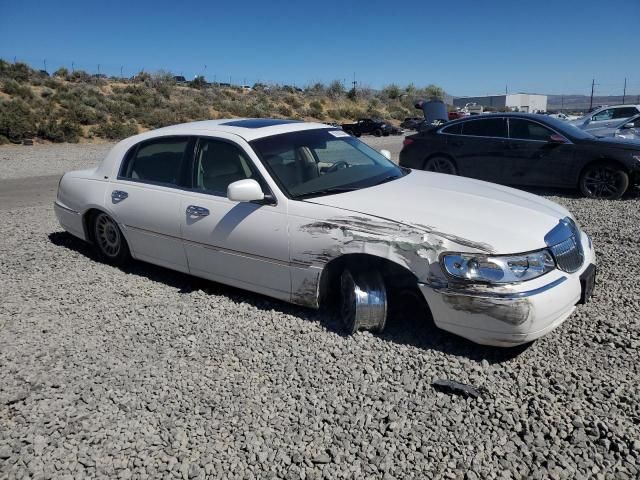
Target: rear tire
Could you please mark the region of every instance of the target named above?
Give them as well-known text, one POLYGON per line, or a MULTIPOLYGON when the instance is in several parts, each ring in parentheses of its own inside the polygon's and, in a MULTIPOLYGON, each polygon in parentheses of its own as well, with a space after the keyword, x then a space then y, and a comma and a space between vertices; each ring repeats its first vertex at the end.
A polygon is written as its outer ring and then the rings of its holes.
POLYGON ((369 330, 375 332, 382 332, 385 328, 387 317, 387 293, 382 275, 376 270, 365 270, 361 271, 354 269, 346 268, 343 272, 340 279, 340 314, 345 330, 349 334, 353 334, 359 330, 369 330))
POLYGON ((427 160, 424 165, 424 170, 432 172, 448 174, 453 175, 457 175, 457 169, 453 161, 447 157, 439 156, 435 156, 437 157, 432 157, 427 160))
POLYGON ((598 163, 587 166, 580 176, 579 185, 580 190, 583 195, 588 198, 595 198, 612 200, 619 199, 627 190, 629 186, 629 176, 618 164, 606 162, 608 163, 598 163))
POLYGON ((108 264, 121 267, 127 264, 131 258, 129 248, 125 239, 120 229, 115 221, 107 214, 103 212, 99 212, 92 218, 92 230, 94 246, 98 255, 102 261, 108 264))
POLYGON ((374 132, 374 134, 377 138, 378 137, 382 136, 382 130, 378 129, 377 128, 374 132))

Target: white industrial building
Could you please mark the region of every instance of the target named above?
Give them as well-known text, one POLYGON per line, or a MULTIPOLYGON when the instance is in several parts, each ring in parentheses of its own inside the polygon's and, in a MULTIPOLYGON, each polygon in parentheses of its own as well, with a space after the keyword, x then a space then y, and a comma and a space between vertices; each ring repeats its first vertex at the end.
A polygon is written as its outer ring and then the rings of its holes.
POLYGON ((475 97, 464 97, 454 98, 453 103, 455 107, 463 108, 468 104, 474 104, 485 107, 490 107, 497 110, 509 109, 513 111, 533 113, 539 112, 543 112, 547 110, 547 96, 539 94, 516 93, 512 94, 495 95, 475 97))

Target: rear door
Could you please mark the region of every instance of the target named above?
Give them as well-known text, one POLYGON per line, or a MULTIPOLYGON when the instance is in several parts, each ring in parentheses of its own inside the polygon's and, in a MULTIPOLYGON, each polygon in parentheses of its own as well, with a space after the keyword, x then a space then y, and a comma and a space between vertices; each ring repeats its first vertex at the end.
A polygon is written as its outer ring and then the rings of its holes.
POLYGON ((186 136, 173 136, 156 138, 142 142, 131 149, 126 155, 116 180, 111 181, 108 201, 111 212, 121 227, 134 257, 146 261, 180 271, 187 272, 188 268, 180 233, 181 191, 188 183, 187 173, 195 138, 186 136))
POLYGON ((247 144, 238 137, 221 133, 214 137, 199 138, 195 151, 192 173, 193 189, 183 192, 179 215, 190 273, 206 278, 286 300, 290 299, 291 288, 287 223, 286 198, 279 198, 277 202, 269 203, 235 202, 227 199, 227 188, 229 184, 239 180, 250 178, 257 180, 261 185, 265 194, 271 194, 272 190, 257 166, 258 159, 247 144))
POLYGON ((575 147, 567 138, 565 143, 559 143, 558 139, 552 141, 552 135, 563 137, 553 130, 540 123, 525 118, 508 118, 509 139, 505 156, 505 161, 503 173, 505 183, 516 185, 563 186, 573 181, 570 177, 575 147))
POLYGON ((447 151, 454 157, 459 175, 498 183, 503 181, 503 168, 505 148, 507 137, 507 129, 505 117, 487 116, 455 124, 449 127, 445 127, 441 132, 447 136, 447 151))

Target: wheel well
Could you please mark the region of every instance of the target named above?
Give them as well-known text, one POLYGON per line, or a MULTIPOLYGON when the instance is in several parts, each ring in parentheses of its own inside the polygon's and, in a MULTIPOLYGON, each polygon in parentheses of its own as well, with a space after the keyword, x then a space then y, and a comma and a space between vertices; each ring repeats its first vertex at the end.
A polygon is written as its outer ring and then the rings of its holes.
POLYGON ((417 287, 418 280, 416 276, 408 269, 384 258, 366 254, 346 254, 332 260, 326 265, 321 274, 319 290, 319 301, 320 305, 326 305, 332 303, 335 299, 336 294, 339 290, 333 287, 339 284, 340 276, 346 267, 361 269, 376 269, 381 273, 388 289, 399 290, 413 289, 417 287))
POLYGON ((82 218, 82 222, 84 230, 86 240, 91 243, 94 243, 94 237, 93 228, 91 228, 91 224, 93 217, 99 213, 104 213, 103 211, 96 208, 91 208, 84 213, 82 218))
POLYGON ((630 171, 624 164, 617 160, 604 158, 600 159, 593 160, 586 164, 580 171, 578 178, 579 180, 586 169, 594 165, 603 164, 615 165, 629 175, 630 171))
POLYGON ((423 168, 426 168, 426 165, 429 160, 436 157, 444 157, 448 159, 452 162, 455 167, 457 172, 458 167, 454 157, 449 154, 445 153, 434 153, 426 157, 423 163, 423 168))

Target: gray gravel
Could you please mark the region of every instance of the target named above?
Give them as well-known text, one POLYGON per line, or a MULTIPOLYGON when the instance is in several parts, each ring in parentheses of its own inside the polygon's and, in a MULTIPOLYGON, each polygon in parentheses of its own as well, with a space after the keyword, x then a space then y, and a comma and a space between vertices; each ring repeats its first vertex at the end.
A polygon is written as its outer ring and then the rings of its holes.
MULTIPOLYGON (((398 317, 383 336, 364 333, 342 337, 332 316, 140 263, 124 271, 98 263, 88 247, 61 231, 49 205, 0 210, 0 437, 0 478, 134 477, 319 479, 324 478, 466 478, 638 478, 640 466, 640 390, 639 386, 640 308, 640 194, 618 202, 592 201, 557 194, 551 198, 569 207, 595 242, 600 266, 598 287, 591 303, 580 308, 561 328, 527 348, 508 350, 484 348, 430 329, 417 314, 398 317), (437 392, 430 383, 438 377, 475 385, 483 392, 478 399, 437 392)), ((88 158, 83 146, 60 146, 80 158, 88 158)))

